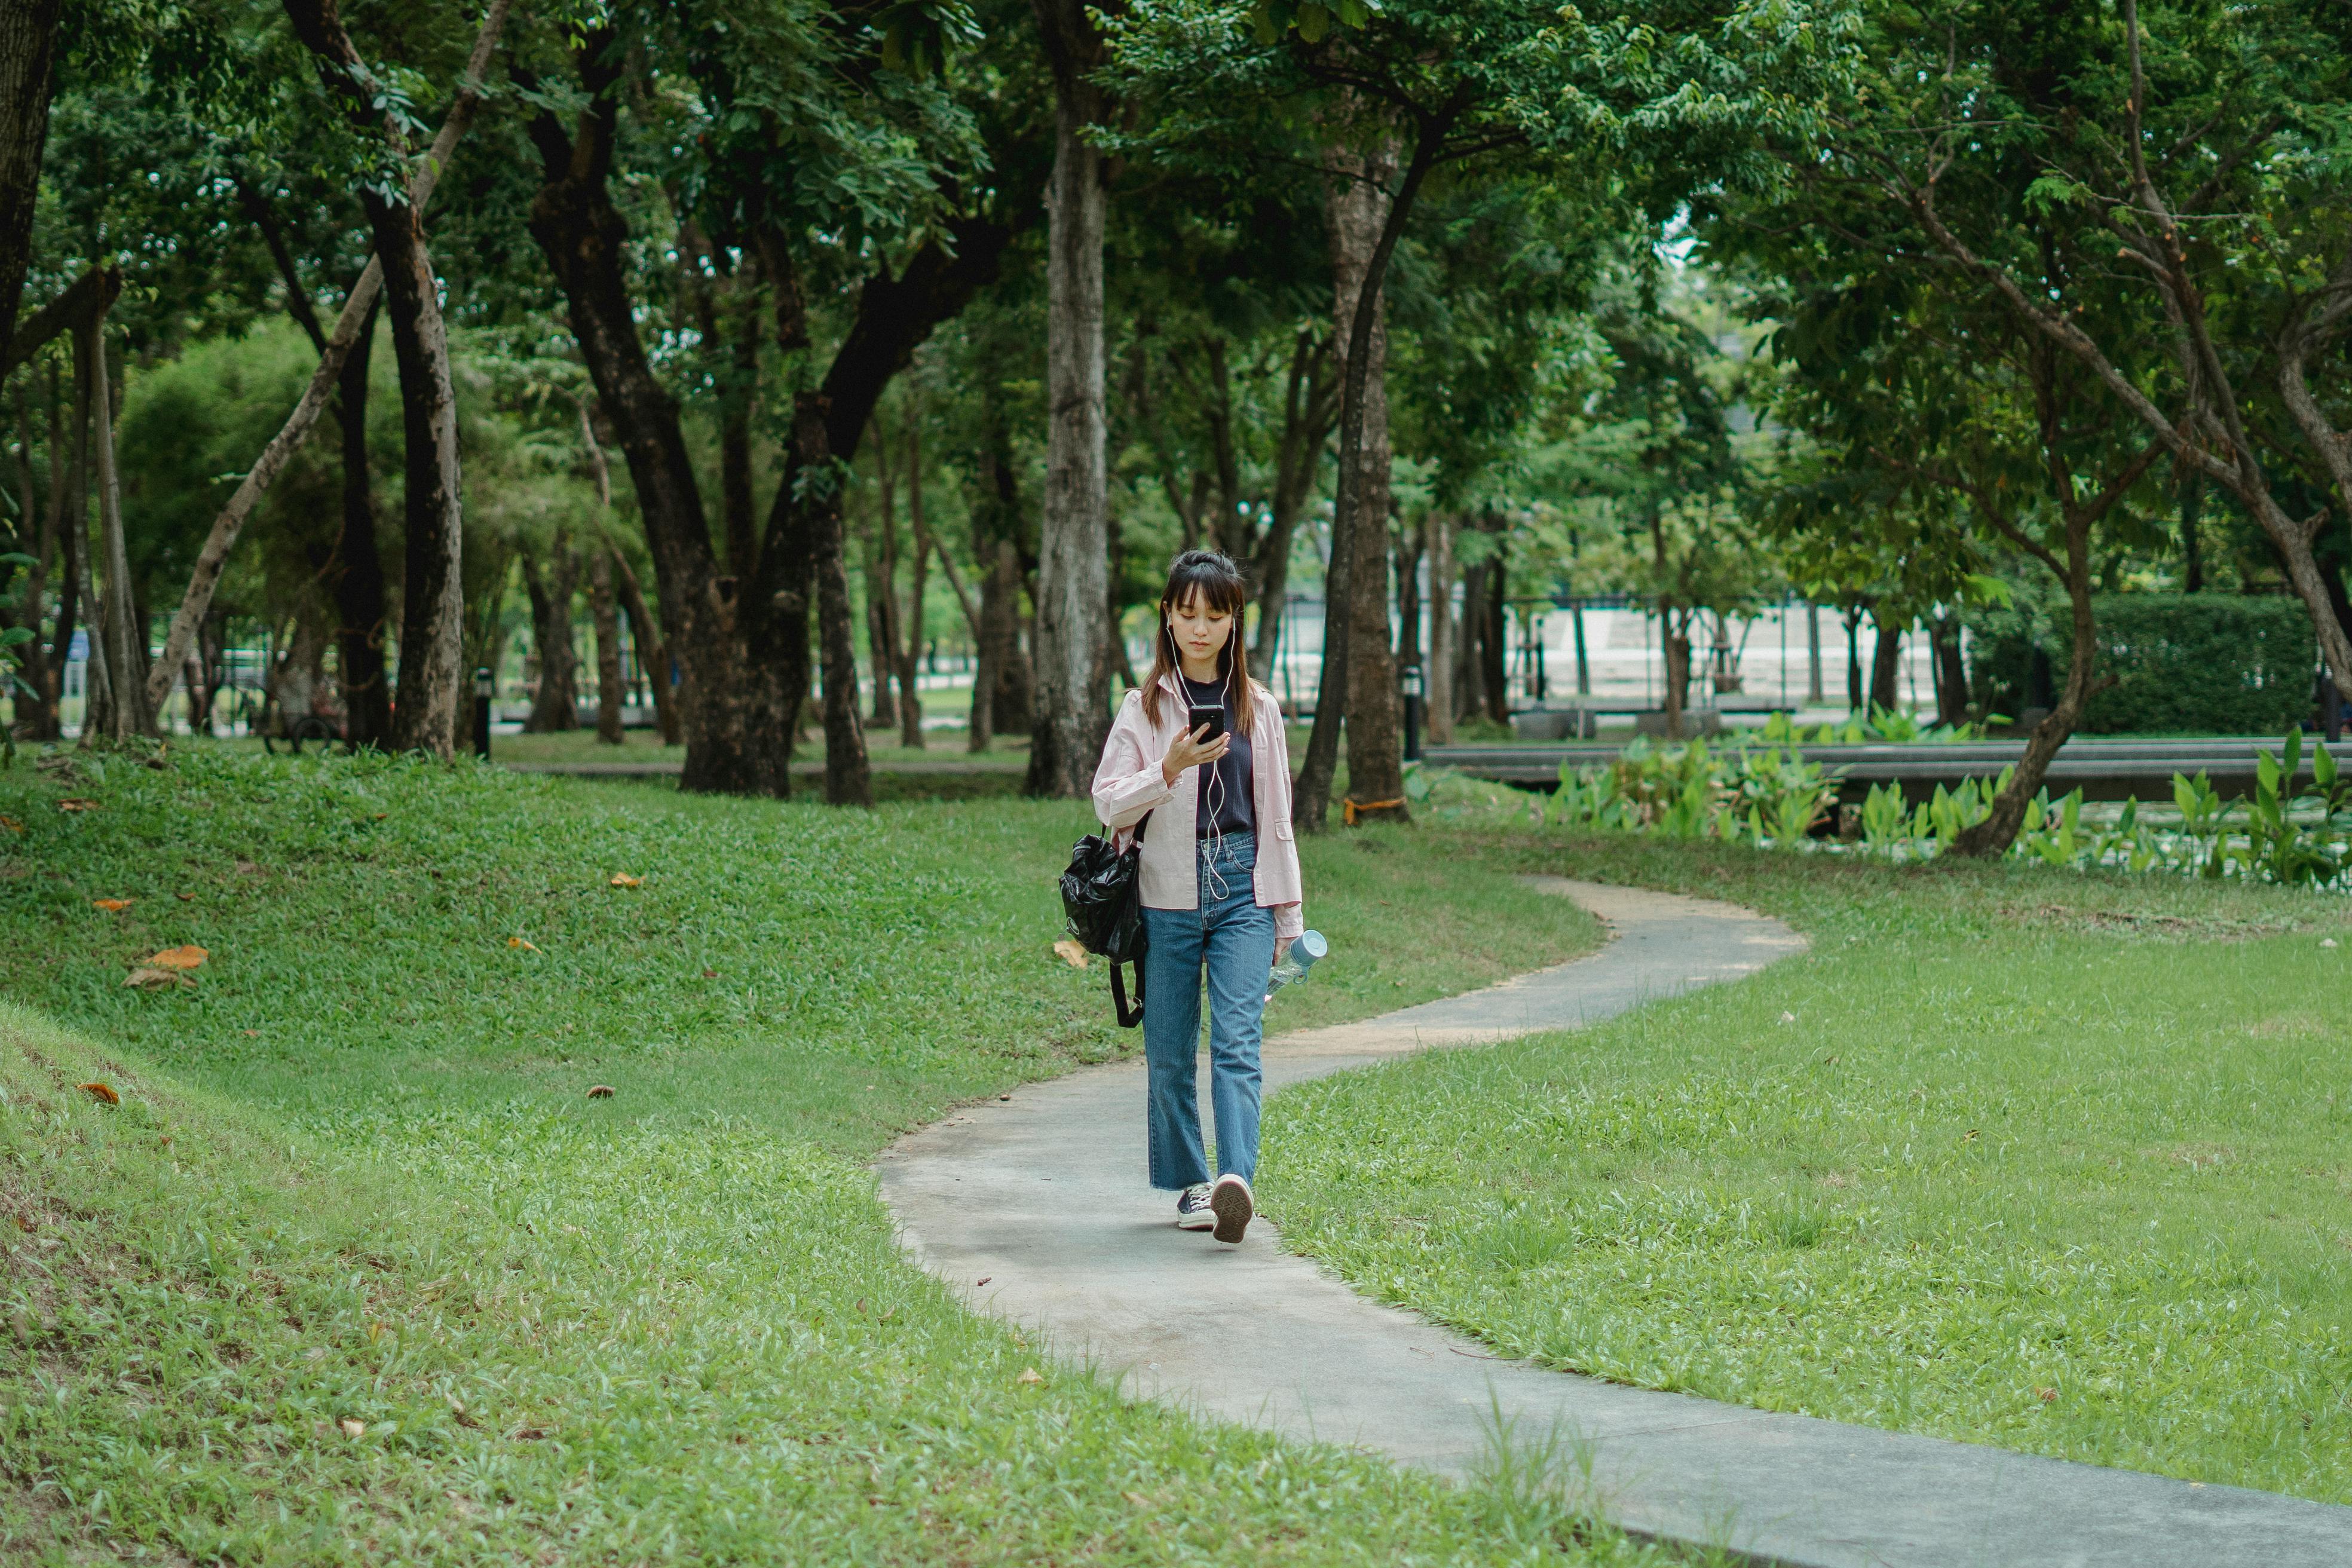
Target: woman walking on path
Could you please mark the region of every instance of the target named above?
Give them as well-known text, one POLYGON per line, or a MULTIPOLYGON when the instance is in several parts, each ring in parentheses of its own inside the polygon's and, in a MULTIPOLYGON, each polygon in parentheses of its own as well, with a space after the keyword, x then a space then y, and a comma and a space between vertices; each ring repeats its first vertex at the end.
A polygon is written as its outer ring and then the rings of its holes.
POLYGON ((1097 816, 1108 831, 1136 830, 1142 838, 1138 883, 1148 940, 1143 969, 1149 1173, 1154 1187, 1176 1191, 1179 1228, 1211 1229, 1220 1242, 1240 1242, 1255 1212, 1253 1191, 1260 1120, 1262 1016, 1269 972, 1303 929, 1301 879, 1291 819, 1291 787, 1282 713, 1269 691, 1248 678, 1240 628, 1247 584, 1223 554, 1193 549, 1177 557, 1159 605, 1160 628, 1147 684, 1129 693, 1113 725, 1092 786, 1097 816), (1212 1183, 1202 1141, 1195 1079, 1203 977, 1210 1003, 1211 1095, 1218 1174, 1212 1183), (1221 708, 1223 724, 1189 722, 1198 708, 1221 708))

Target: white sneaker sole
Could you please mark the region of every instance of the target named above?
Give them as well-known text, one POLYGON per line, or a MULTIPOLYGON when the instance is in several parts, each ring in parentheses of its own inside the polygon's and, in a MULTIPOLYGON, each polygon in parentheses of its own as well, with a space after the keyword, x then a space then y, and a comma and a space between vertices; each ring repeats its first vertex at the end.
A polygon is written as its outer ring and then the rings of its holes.
POLYGON ((1209 1202, 1215 1219, 1213 1234, 1215 1239, 1225 1244, 1237 1244, 1243 1239, 1248 1226, 1255 1215, 1254 1197, 1246 1182, 1237 1176, 1229 1175, 1219 1180, 1213 1188, 1209 1202))

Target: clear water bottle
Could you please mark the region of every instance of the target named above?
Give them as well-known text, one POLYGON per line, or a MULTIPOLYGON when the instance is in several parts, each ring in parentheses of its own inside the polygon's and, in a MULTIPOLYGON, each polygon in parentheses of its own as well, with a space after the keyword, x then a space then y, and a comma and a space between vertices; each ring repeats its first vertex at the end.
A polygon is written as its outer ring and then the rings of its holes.
POLYGON ((1292 943, 1281 961, 1272 967, 1265 998, 1270 1001, 1274 993, 1285 986, 1306 981, 1314 963, 1328 953, 1328 942, 1320 932, 1309 930, 1302 932, 1292 943))

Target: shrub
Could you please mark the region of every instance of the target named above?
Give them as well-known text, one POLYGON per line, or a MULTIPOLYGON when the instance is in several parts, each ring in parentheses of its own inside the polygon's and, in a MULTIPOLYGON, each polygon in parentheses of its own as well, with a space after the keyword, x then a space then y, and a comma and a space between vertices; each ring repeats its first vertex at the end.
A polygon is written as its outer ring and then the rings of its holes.
MULTIPOLYGON (((2093 607, 2100 643, 2097 673, 2116 682, 2093 697, 2080 728, 2084 733, 2191 732, 2275 734, 2306 721, 2311 706, 2317 646, 2302 603, 2291 597, 2141 593, 2095 595, 2093 607)), ((1983 711, 2020 716, 2032 698, 2032 659, 2037 647, 2050 658, 2053 682, 2063 681, 2071 647, 2065 603, 2053 596, 1972 613, 1971 695, 1983 711)))

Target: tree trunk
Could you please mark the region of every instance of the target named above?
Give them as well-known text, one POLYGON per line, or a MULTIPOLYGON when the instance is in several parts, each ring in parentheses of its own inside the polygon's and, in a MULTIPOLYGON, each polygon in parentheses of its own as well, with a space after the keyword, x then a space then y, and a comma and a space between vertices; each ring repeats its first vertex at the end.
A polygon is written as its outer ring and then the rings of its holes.
POLYGON ((1859 653, 1858 632, 1862 611, 1858 606, 1848 606, 1843 613, 1842 618, 1846 638, 1846 673, 1847 702, 1850 713, 1860 714, 1864 712, 1864 687, 1859 653))
POLYGON ((919 692, 919 664, 925 643, 928 571, 932 544, 928 527, 923 491, 919 405, 911 395, 908 401, 907 438, 907 482, 911 540, 910 579, 903 639, 898 652, 902 745, 918 751, 925 747, 922 704, 919 692))
MULTIPOLYGON (((50 719, 53 738, 62 738, 61 705, 65 672, 75 635, 95 612, 94 601, 88 592, 87 532, 89 403, 89 384, 86 356, 77 352, 72 355, 71 438, 65 491, 52 498, 58 521, 59 605, 51 647, 50 719)), ((52 425, 52 446, 62 445, 61 433, 52 425)))
POLYGON ((680 744, 680 730, 671 684, 670 658, 633 567, 616 549, 608 552, 640 664, 645 668, 655 708, 660 743, 667 747, 680 744))
POLYGON ((590 549, 587 568, 590 604, 594 634, 598 682, 598 740, 603 743, 618 746, 624 742, 623 719, 624 693, 620 630, 614 594, 612 551, 601 545, 590 549))
POLYGON ((377 539, 366 425, 369 370, 377 309, 372 301, 358 336, 346 355, 338 380, 337 415, 341 433, 342 480, 341 526, 334 554, 331 585, 339 613, 338 658, 346 718, 346 740, 351 748, 383 747, 391 743, 391 698, 383 647, 387 619, 386 582, 377 539))
POLYGON ((1885 618, 1882 612, 1874 616, 1876 626, 1869 684, 1869 697, 1873 714, 1881 710, 1894 711, 1899 709, 1899 683, 1901 640, 1904 629, 1900 621, 1885 618))
POLYGON ((2205 484, 2202 475, 2191 470, 2184 470, 2179 480, 2179 542, 2184 563, 2183 591, 2192 594, 2201 592, 2204 584, 2200 531, 2200 523, 2205 484))
POLYGON ((35 210, 54 81, 55 36, 61 7, 58 0, 14 0, 0 8, 0 344, 7 344, 13 336, 33 240, 35 210))
POLYGON ((876 445, 877 484, 872 528, 864 541, 865 602, 869 664, 873 672, 873 699, 869 722, 879 731, 898 725, 898 710, 891 692, 896 668, 898 636, 895 608, 897 551, 896 500, 888 439, 878 431, 876 445))
MULTIPOLYGON (((463 664, 462 480, 446 325, 422 221, 429 184, 389 195, 377 186, 361 189, 390 311, 402 395, 405 458, 404 600, 393 745, 447 757, 455 753, 461 692, 471 689, 463 664)), ((345 30, 335 0, 284 0, 284 8, 300 42, 317 58, 322 81, 343 95, 351 116, 363 135, 380 134, 394 153, 411 153, 405 130, 384 108, 378 85, 345 30)), ((467 116, 505 9, 492 6, 468 66, 467 83, 433 150, 424 180, 435 178, 467 116)))
POLYGON ((1486 715, 1493 722, 1507 724, 1509 721, 1507 673, 1508 667, 1507 573, 1501 521, 1490 514, 1486 521, 1493 537, 1493 550, 1484 581, 1484 599, 1479 667, 1486 715))
POLYGON ((1348 531, 1346 733, 1352 819, 1406 819, 1410 813, 1403 801, 1399 700, 1390 616, 1391 464, 1385 386, 1386 324, 1380 282, 1370 276, 1389 217, 1389 184, 1396 174, 1395 154, 1385 147, 1369 155, 1334 158, 1338 175, 1326 200, 1336 312, 1335 340, 1360 384, 1359 437, 1340 458, 1352 468, 1343 490, 1350 499, 1347 511, 1334 514, 1335 537, 1342 526, 1348 531), (1368 288, 1372 296, 1367 311, 1357 309, 1368 288))
POLYGON ((1937 673, 1937 722, 1956 726, 1969 722, 1969 700, 1966 668, 1962 649, 1962 625, 1957 614, 1935 616, 1929 621, 1932 655, 1937 673))
POLYGON ((577 727, 577 659, 573 641, 573 604, 580 565, 566 536, 560 531, 544 555, 526 551, 522 557, 523 577, 531 609, 533 642, 539 668, 537 687, 524 729, 529 733, 566 732, 577 727))
MULTIPOLYGON (((65 455, 58 378, 53 362, 49 373, 47 450, 48 482, 31 552, 35 559, 27 575, 22 600, 26 608, 23 624, 34 634, 22 647, 25 683, 31 692, 18 691, 16 731, 29 741, 53 741, 58 738, 58 690, 61 679, 64 642, 45 643, 40 636, 42 610, 47 597, 51 560, 58 555, 65 528, 65 500, 71 488, 70 465, 65 455)), ((31 454, 35 425, 29 388, 20 395, 20 427, 23 445, 23 507, 28 515, 35 504, 31 454)), ((60 621, 72 596, 71 573, 60 576, 60 621)))
POLYGON ((1819 605, 1808 603, 1806 606, 1808 650, 1808 679, 1807 700, 1810 705, 1818 707, 1825 701, 1819 605))
POLYGON ((1669 598, 1659 601, 1658 613, 1664 669, 1664 731, 1669 738, 1680 739, 1685 731, 1685 718, 1691 671, 1692 654, 1687 618, 1678 622, 1675 606, 1669 598))
POLYGON ((1454 669, 1457 636, 1451 597, 1455 575, 1453 550, 1454 520, 1450 512, 1433 508, 1428 518, 1429 542, 1430 643, 1424 682, 1424 721, 1431 744, 1452 744, 1458 698, 1454 669))
POLYGON ((1079 0, 1034 0, 1055 82, 1055 151, 1048 193, 1046 395, 1048 416, 1046 468, 1038 569, 1032 745, 1024 790, 1034 796, 1077 798, 1087 795, 1108 731, 1108 669, 1101 608, 1108 592, 1103 239, 1108 194, 1103 155, 1086 135, 1107 108, 1091 75, 1103 58, 1102 40, 1079 0))
POLYGON ((2034 730, 2007 786, 1995 795, 1988 817, 1962 831, 1952 842, 1953 854, 1995 858, 2007 852, 2021 828, 2026 807, 2042 788, 2050 762, 2073 733, 2094 690, 2096 638, 2088 568, 2087 521, 2074 527, 2070 521, 2067 578, 2073 641, 2066 680, 2056 704, 2034 730))
POLYGON ((121 508, 120 481, 112 441, 116 403, 104 342, 104 312, 87 328, 85 342, 90 367, 100 520, 108 586, 100 606, 109 679, 108 733, 113 739, 157 735, 156 713, 148 695, 148 640, 131 570, 121 508))
POLYGON ((404 554, 401 653, 393 739, 394 749, 449 757, 455 754, 460 691, 471 689, 463 668, 462 489, 455 402, 446 329, 420 213, 410 202, 389 202, 377 195, 365 198, 384 276, 402 395, 404 454, 404 554))

